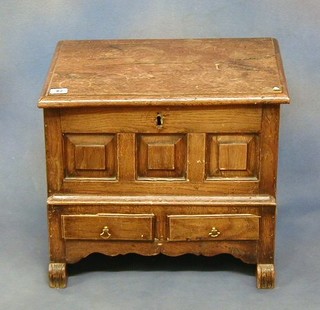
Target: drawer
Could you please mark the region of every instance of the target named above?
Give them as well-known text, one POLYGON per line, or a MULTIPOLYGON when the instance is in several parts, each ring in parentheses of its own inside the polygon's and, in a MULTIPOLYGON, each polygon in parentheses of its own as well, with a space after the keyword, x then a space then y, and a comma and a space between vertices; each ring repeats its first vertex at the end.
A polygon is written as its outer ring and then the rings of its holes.
POLYGON ((247 106, 239 107, 235 107, 193 108, 185 108, 185 107, 178 109, 170 108, 128 109, 89 108, 83 109, 61 109, 60 113, 61 117, 61 124, 62 132, 71 133, 112 133, 116 132, 151 133, 158 133, 161 129, 161 133, 202 132, 217 132, 221 133, 232 132, 259 132, 261 128, 262 111, 261 107, 249 107, 247 106))
POLYGON ((259 216, 250 214, 220 214, 218 215, 168 215, 168 227, 169 231, 168 236, 168 241, 194 241, 207 240, 205 241, 214 240, 259 240, 259 216))
POLYGON ((149 241, 153 240, 154 230, 154 214, 98 214, 96 215, 62 215, 62 236, 64 239, 89 240, 106 240, 110 241, 114 240, 141 241, 149 241))

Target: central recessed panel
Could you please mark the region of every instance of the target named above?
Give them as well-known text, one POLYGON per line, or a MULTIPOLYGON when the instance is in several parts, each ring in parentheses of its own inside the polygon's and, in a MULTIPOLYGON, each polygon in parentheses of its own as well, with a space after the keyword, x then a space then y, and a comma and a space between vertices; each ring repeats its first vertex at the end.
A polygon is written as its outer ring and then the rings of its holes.
POLYGON ((164 144, 150 144, 149 143, 147 153, 148 151, 148 170, 175 170, 175 145, 173 144, 166 144, 162 143, 164 144))
POLYGON ((138 178, 170 178, 174 179, 179 178, 185 178, 186 174, 186 162, 187 142, 186 135, 154 135, 138 135, 137 140, 137 162, 138 178))

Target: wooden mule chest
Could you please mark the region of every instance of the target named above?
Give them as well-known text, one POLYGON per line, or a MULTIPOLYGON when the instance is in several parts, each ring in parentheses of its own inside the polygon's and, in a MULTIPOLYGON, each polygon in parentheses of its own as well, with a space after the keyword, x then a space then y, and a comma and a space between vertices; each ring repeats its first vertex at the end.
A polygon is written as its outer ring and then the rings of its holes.
POLYGON ((274 285, 274 250, 276 211, 276 189, 279 117, 280 104, 288 103, 289 99, 277 41, 270 38, 250 39, 138 40, 74 41, 59 41, 38 106, 44 110, 48 190, 47 202, 50 250, 49 277, 51 287, 65 287, 67 282, 66 265, 76 262, 94 252, 110 255, 133 253, 144 255, 164 254, 174 256, 190 253, 211 256, 223 253, 230 254, 244 262, 257 265, 257 287, 271 289, 274 285))

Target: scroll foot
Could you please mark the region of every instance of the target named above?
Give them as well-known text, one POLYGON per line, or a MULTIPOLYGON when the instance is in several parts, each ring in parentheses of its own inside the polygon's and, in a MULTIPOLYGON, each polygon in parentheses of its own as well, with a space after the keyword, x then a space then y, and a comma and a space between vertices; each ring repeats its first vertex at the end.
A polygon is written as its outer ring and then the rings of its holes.
POLYGON ((49 286, 52 288, 65 288, 67 285, 67 279, 66 264, 64 263, 49 263, 49 286))
POLYGON ((257 288, 264 289, 269 289, 274 288, 275 284, 275 271, 274 264, 257 264, 257 272, 256 276, 257 280, 257 288))

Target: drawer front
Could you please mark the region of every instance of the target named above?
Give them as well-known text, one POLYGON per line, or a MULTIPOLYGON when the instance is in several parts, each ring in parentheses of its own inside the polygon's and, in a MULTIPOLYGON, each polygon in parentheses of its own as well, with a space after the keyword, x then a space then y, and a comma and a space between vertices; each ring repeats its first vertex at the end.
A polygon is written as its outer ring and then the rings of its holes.
POLYGON ((110 241, 114 240, 141 241, 152 241, 154 233, 154 214, 98 214, 96 215, 62 215, 62 235, 64 239, 87 240, 105 240, 110 241))
POLYGON ((220 214, 218 215, 168 215, 168 227, 169 231, 168 236, 168 241, 190 241, 213 240, 211 241, 220 240, 259 240, 259 216, 250 214, 220 214))

